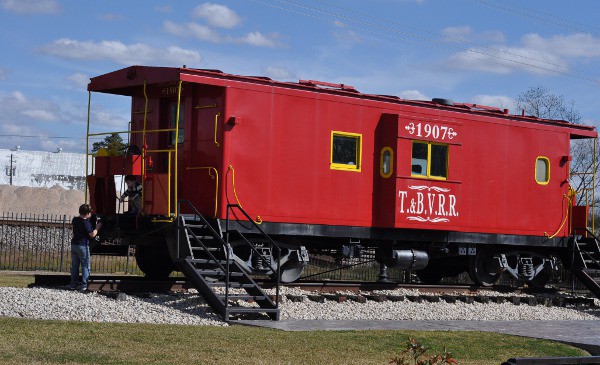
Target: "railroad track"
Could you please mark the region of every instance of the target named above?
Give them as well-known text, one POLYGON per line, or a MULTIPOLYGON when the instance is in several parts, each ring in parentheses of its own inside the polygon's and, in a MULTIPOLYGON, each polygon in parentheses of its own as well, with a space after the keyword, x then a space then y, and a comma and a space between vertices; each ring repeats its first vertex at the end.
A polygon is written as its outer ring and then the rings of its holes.
MULTIPOLYGON (((569 305, 593 307, 596 303, 590 298, 565 296, 564 294, 559 294, 557 289, 534 290, 522 289, 515 290, 506 286, 483 287, 463 285, 428 285, 414 284, 331 281, 311 282, 302 281, 281 285, 285 287, 298 288, 312 294, 302 295, 286 295, 287 299, 293 301, 302 301, 306 299, 317 302, 323 302, 327 300, 340 302, 349 301, 363 302, 370 300, 382 302, 386 301, 441 302, 453 303, 457 302, 472 303, 504 303, 551 306, 565 306, 569 305), (392 291, 398 289, 411 289, 420 291, 418 295, 376 294, 377 291, 386 290, 392 291), (492 296, 482 294, 483 290, 503 293, 504 295, 492 296), (530 294, 524 297, 517 294, 530 294)), ((169 278, 165 280, 149 280, 140 276, 91 275, 88 290, 116 298, 120 293, 137 294, 168 292, 185 292, 193 286, 183 278, 169 278)), ((50 287, 63 287, 69 284, 70 276, 65 274, 37 274, 31 287, 39 286, 50 287)), ((270 281, 259 282, 264 289, 273 288, 275 284, 270 281)))
MULTIPOLYGON (((423 292, 443 294, 450 293, 476 293, 481 289, 477 286, 463 285, 433 285, 365 282, 355 281, 341 281, 325 280, 323 281, 302 281, 286 284, 280 284, 281 286, 298 288, 307 291, 319 293, 326 293, 347 292, 351 293, 368 292, 380 290, 417 289, 423 292)), ((90 275, 88 291, 152 292, 179 291, 185 291, 193 286, 183 278, 169 278, 165 280, 150 280, 140 276, 90 275)), ((66 274, 36 274, 33 286, 63 286, 69 284, 70 276, 66 274)), ((264 288, 273 288, 276 284, 271 281, 263 281, 258 283, 264 288)), ((508 291, 508 287, 493 287, 494 291, 508 291)))
MULTIPOLYGON (((507 293, 524 294, 552 294, 557 289, 534 290, 504 286, 482 287, 474 285, 436 285, 368 282, 360 281, 346 281, 324 280, 322 281, 300 281, 280 285, 284 287, 291 287, 314 293, 355 293, 404 289, 418 290, 423 293, 432 294, 476 294, 483 290, 507 293)), ((184 278, 168 278, 164 280, 150 280, 140 276, 91 275, 88 285, 88 291, 101 291, 142 292, 164 292, 168 291, 177 292, 186 291, 193 286, 184 278)), ((34 283, 30 286, 61 286, 69 284, 70 276, 66 274, 36 274, 34 283)), ((275 283, 271 281, 262 281, 258 284, 267 289, 274 288, 275 283)))

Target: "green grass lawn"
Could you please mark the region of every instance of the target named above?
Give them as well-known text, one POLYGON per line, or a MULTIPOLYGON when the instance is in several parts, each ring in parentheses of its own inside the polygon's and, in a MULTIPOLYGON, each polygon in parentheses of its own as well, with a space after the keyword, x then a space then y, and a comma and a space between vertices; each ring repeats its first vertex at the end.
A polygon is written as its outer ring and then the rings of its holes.
POLYGON ((136 324, 92 323, 34 320, 0 317, 0 364, 34 363, 45 364, 86 364, 99 363, 122 364, 270 364, 385 364, 397 354, 408 337, 414 337, 432 350, 428 353, 442 353, 445 346, 461 364, 498 364, 512 357, 565 356, 579 356, 588 355, 584 351, 565 345, 552 342, 491 333, 469 332, 375 331, 329 331, 289 332, 244 326, 216 327, 136 324))
MULTIPOLYGON (((461 364, 496 365, 512 357, 584 356, 588 354, 580 349, 550 341, 538 340, 507 335, 479 332, 415 331, 331 331, 287 332, 269 329, 240 326, 221 327, 139 324, 93 323, 66 321, 46 321, 4 317, 0 317, 0 364, 105 364, 269 364, 386 364, 403 349, 408 337, 413 337, 431 349, 428 354, 442 353, 445 346, 461 364)), ((0 286, 26 286, 34 280, 32 276, 0 273, 0 286)))
POLYGON ((27 287, 29 284, 34 282, 34 275, 23 274, 16 272, 10 272, 0 271, 0 287, 27 287))

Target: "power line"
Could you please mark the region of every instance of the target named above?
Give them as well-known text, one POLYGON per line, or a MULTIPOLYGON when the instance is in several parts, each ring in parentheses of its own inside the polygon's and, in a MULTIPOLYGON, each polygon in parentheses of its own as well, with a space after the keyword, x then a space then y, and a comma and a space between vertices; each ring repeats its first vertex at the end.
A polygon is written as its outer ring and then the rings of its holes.
MULTIPOLYGON (((390 31, 400 35, 395 37, 388 34, 375 31, 371 29, 349 24, 344 25, 383 37, 398 39, 398 38, 407 39, 415 43, 423 45, 425 43, 428 47, 442 50, 448 52, 448 48, 460 49, 465 52, 467 57, 483 60, 484 56, 490 57, 490 61, 498 64, 505 65, 502 61, 529 67, 535 72, 542 73, 549 73, 583 80, 597 85, 600 81, 584 75, 600 76, 599 75, 587 72, 572 69, 565 66, 514 53, 506 50, 479 45, 462 39, 439 34, 403 24, 387 19, 376 17, 333 5, 324 1, 316 0, 312 0, 332 7, 336 7, 340 9, 358 14, 404 27, 414 29, 424 33, 434 34, 440 37, 457 41, 501 53, 509 54, 515 56, 525 59, 578 72, 579 74, 574 73, 541 66, 518 60, 504 57, 471 48, 466 48, 448 44, 432 38, 417 34, 365 21, 342 14, 300 3, 288 0, 271 0, 273 1, 296 7, 301 9, 347 20, 351 22, 386 31, 390 31)), ((333 24, 333 20, 312 14, 296 10, 283 6, 256 0, 251 1, 285 11, 302 15, 333 24)))
POLYGON ((36 135, 28 135, 8 134, 0 134, 0 137, 9 137, 30 138, 37 138, 58 139, 85 139, 85 137, 81 137, 61 136, 56 136, 36 135))
POLYGON ((557 26, 570 30, 587 33, 597 38, 599 38, 598 34, 599 28, 591 26, 575 21, 563 18, 535 9, 530 8, 520 5, 517 7, 512 7, 504 3, 495 2, 488 0, 464 0, 480 6, 489 8, 523 18, 527 18, 557 26))

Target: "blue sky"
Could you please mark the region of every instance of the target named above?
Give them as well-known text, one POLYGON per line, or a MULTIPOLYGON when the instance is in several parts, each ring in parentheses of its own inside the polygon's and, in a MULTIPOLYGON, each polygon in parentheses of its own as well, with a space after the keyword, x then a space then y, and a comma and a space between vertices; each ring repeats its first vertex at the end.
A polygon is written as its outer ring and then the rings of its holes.
MULTIPOLYGON (((530 87, 540 85, 574 103, 584 122, 596 125, 600 119, 600 26, 595 26, 600 9, 600 2, 593 0, 566 1, 540 0, 234 0, 208 2, 198 1, 107 0, 99 1, 63 0, 0 0, 0 43, 3 51, 0 60, 0 148, 13 148, 17 145, 28 150, 84 152, 88 94, 86 88, 89 78, 134 64, 219 69, 228 73, 265 76, 284 81, 311 79, 353 85, 361 92, 394 95, 410 99, 429 99, 437 97, 513 109, 513 100, 530 87)), ((127 101, 93 97, 93 121, 100 122, 109 130, 125 129, 129 118, 127 101)))

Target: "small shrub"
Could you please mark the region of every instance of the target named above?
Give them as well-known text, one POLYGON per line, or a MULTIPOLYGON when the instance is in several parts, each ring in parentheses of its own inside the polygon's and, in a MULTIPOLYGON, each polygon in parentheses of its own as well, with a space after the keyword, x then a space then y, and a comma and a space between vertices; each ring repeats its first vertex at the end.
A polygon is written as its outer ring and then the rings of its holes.
POLYGON ((459 364, 445 348, 444 350, 444 354, 428 355, 426 353, 429 349, 418 341, 412 338, 408 338, 404 348, 400 352, 399 356, 396 356, 390 359, 390 364, 399 365, 431 365, 454 364, 459 364))

